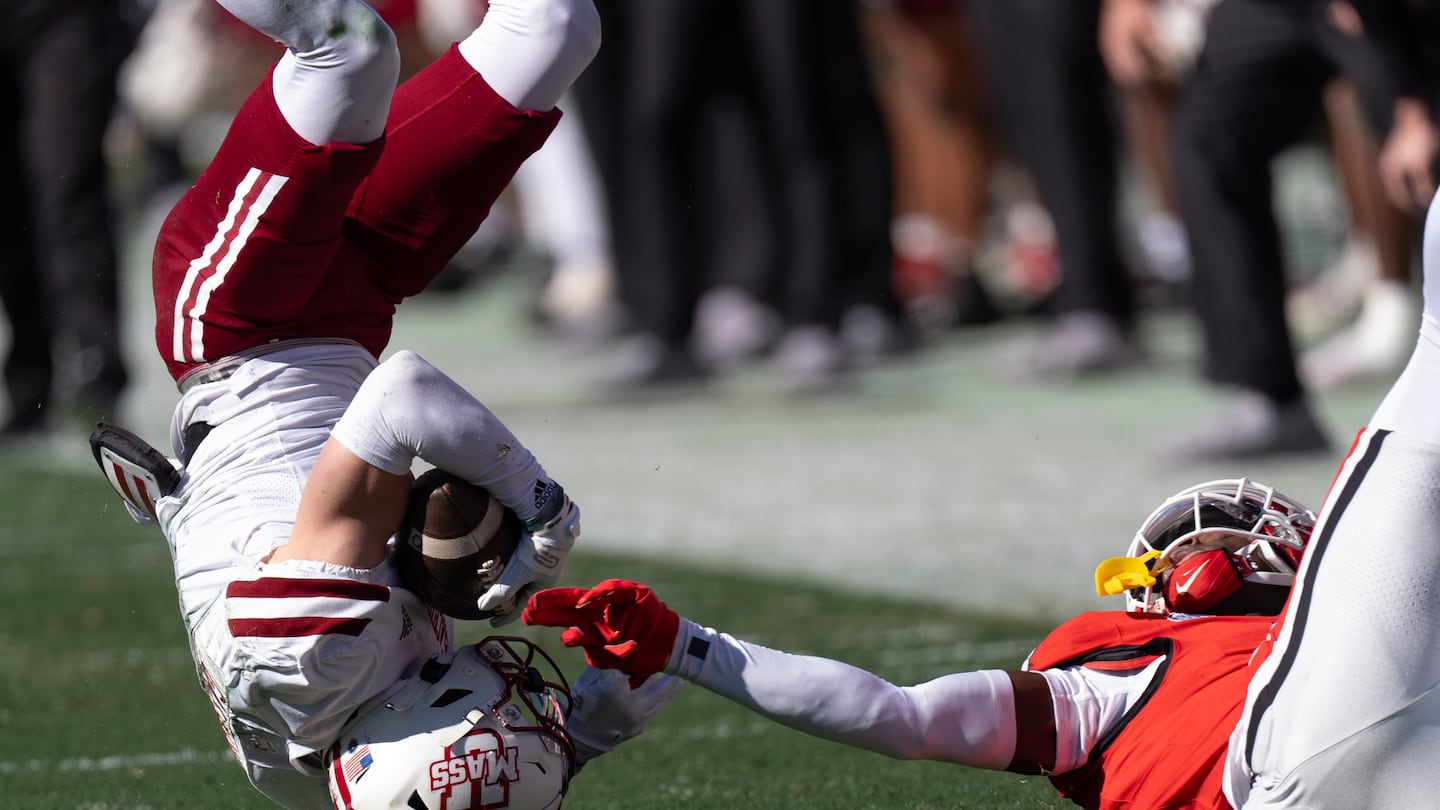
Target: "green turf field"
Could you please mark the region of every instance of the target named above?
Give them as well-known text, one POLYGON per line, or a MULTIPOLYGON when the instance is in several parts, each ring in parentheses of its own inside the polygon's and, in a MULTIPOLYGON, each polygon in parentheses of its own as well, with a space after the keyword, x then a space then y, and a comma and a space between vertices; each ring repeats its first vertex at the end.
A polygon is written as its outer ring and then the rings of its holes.
MULTIPOLYGON (((81 470, 61 474, 13 463, 0 471, 8 519, 0 530, 0 590, 6 610, 0 640, 0 802, 8 810, 266 807, 228 757, 215 720, 195 678, 176 604, 166 548, 156 530, 132 525, 102 480, 81 470)), ((769 807, 800 808, 1061 807, 1044 781, 931 764, 903 763, 805 738, 697 689, 682 695, 645 735, 590 766, 575 782, 566 808, 769 807)), ((794 586, 697 567, 608 554, 579 554, 567 568, 567 581, 578 584, 618 575, 649 581, 682 612, 740 635, 780 647, 838 657, 909 683, 964 668, 1015 665, 1045 630, 1043 623, 964 613, 930 604, 856 597, 841 590, 794 586)), ((572 677, 582 663, 547 631, 528 633, 556 651, 572 677)), ((489 625, 462 625, 462 639, 475 640, 489 625)))

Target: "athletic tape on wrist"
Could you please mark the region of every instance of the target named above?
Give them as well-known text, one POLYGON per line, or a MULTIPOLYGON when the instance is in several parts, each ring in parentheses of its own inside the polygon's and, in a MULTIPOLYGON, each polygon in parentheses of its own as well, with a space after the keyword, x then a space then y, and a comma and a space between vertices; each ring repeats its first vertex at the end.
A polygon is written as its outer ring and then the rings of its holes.
POLYGON ((711 647, 718 632, 710 628, 702 627, 682 617, 670 660, 667 665, 665 671, 691 681, 697 679, 708 658, 711 647))

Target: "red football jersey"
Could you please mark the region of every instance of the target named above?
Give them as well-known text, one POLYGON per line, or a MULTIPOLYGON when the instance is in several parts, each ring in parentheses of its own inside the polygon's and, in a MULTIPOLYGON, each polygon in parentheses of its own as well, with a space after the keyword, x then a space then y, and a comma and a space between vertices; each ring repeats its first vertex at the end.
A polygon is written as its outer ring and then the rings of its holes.
POLYGON ((1029 660, 1030 670, 1083 666, 1119 670, 1145 666, 1159 658, 1166 659, 1149 691, 1095 747, 1084 767, 1049 778, 1061 794, 1085 808, 1141 810, 1177 808, 1230 809, 1222 791, 1222 778, 1229 737, 1244 707, 1252 653, 1262 644, 1276 619, 1269 616, 1166 616, 1112 612, 1084 613, 1060 626, 1042 641, 1029 660))

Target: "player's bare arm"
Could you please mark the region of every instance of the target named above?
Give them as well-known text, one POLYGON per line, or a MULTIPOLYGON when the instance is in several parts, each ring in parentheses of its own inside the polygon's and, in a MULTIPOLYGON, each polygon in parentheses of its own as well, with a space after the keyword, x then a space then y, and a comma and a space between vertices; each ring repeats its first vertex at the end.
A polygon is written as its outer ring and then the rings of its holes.
POLYGON ((289 542, 275 549, 268 561, 274 563, 297 559, 325 562, 357 568, 369 568, 382 563, 386 557, 388 541, 402 520, 410 491, 411 475, 387 472, 366 462, 332 438, 325 445, 317 459, 309 481, 303 491, 293 531, 289 542))

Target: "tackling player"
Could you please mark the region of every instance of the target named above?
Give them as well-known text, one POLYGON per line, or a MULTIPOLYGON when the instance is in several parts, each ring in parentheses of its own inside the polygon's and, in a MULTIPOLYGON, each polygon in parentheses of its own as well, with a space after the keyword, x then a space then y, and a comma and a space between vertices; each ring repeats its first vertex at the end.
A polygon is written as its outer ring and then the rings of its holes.
MULTIPOLYGON (((569 736, 555 732, 547 685, 527 677, 529 654, 478 646, 449 656, 451 623, 403 588, 386 555, 410 494, 411 464, 419 457, 487 489, 532 530, 495 584, 478 602, 500 625, 516 617, 528 591, 554 583, 579 530, 579 511, 533 456, 486 407, 413 352, 399 352, 381 364, 397 302, 424 289, 477 227, 522 161, 543 143, 560 116, 555 103, 590 61, 599 46, 598 18, 589 0, 492 0, 478 29, 397 89, 399 62, 394 34, 362 0, 219 0, 235 17, 286 46, 286 52, 241 108, 215 158, 161 226, 153 261, 157 346, 182 394, 170 425, 174 462, 124 430, 102 425, 92 438, 98 461, 137 517, 157 520, 172 550, 180 602, 200 676, 232 749, 257 789, 286 807, 327 807, 326 770, 340 787, 334 801, 348 807, 345 778, 364 773, 373 759, 367 750, 334 747, 345 723, 380 700, 392 711, 402 692, 413 708, 426 683, 467 684, 484 706, 451 705, 443 756, 471 756, 443 791, 510 785, 527 762, 551 774, 542 803, 555 801, 576 761, 569 736), (533 764, 521 748, 562 763, 533 764), (521 703, 540 716, 522 724, 521 703)), ((420 739, 437 716, 422 706, 391 718, 420 739)))
MULTIPOLYGON (((551 589, 532 596, 524 617, 528 623, 564 627, 563 643, 583 647, 590 664, 619 670, 639 684, 654 672, 672 672, 802 731, 899 757, 937 759, 983 767, 1047 773, 1061 791, 1085 807, 1310 808, 1398 810, 1436 805, 1433 766, 1440 756, 1440 537, 1440 213, 1439 196, 1431 203, 1424 243, 1424 310, 1415 354, 1343 461, 1318 520, 1306 527, 1307 547, 1274 633, 1268 617, 1152 618, 1089 613, 1062 626, 1036 649, 1023 672, 962 673, 904 689, 837 662, 768 650, 681 619, 642 585, 613 579, 590 589, 551 589)), ((1222 600, 1196 599, 1217 572, 1232 580, 1214 550, 1181 560, 1136 597, 1147 605, 1156 595, 1173 608, 1186 598, 1196 609, 1223 610, 1240 588, 1222 600)), ((1140 561, 1097 573, 1097 582, 1131 592, 1154 571, 1140 561)))
POLYGON ((1101 593, 1125 592, 1131 611, 1084 613, 1047 635, 1020 670, 955 673, 915 686, 899 687, 863 670, 830 659, 788 654, 735 638, 679 617, 642 584, 613 579, 590 589, 551 589, 532 596, 523 617, 527 623, 563 627, 562 642, 583 647, 591 666, 614 668, 648 691, 654 672, 680 676, 791 727, 817 736, 903 759, 927 759, 1049 777, 1060 792, 1082 806, 1097 808, 1225 808, 1221 785, 1227 740, 1242 710, 1251 656, 1273 625, 1315 521, 1311 511, 1269 488, 1242 479, 1210 482, 1182 491, 1158 507, 1137 534, 1129 557, 1106 562, 1096 574, 1101 593))

